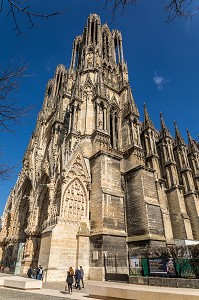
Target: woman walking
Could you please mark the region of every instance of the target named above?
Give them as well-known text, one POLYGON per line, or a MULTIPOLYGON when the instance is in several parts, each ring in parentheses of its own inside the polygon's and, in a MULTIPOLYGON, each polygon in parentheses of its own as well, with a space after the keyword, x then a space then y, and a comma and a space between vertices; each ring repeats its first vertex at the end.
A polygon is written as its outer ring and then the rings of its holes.
MULTIPOLYGON (((73 279, 73 274, 71 274, 68 270, 67 274, 66 281, 68 285, 68 291, 71 295, 72 293, 72 285, 74 280, 73 279)), ((66 286, 65 290, 65 292, 67 288, 66 286)))

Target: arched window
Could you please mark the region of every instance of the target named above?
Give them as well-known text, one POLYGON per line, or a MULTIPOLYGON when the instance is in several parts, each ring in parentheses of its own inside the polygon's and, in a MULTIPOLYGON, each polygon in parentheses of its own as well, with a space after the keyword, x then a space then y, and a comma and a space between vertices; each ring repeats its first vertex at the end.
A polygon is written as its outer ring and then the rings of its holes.
POLYGON ((117 65, 119 61, 119 57, 118 46, 118 40, 115 38, 114 42, 115 50, 116 63, 117 65))
POLYGON ((29 207, 30 197, 30 193, 32 189, 32 185, 30 179, 28 178, 26 178, 22 186, 22 193, 20 202, 17 211, 18 209, 18 222, 19 234, 19 238, 23 241, 25 241, 25 234, 24 230, 26 229, 28 225, 29 207))
POLYGON ((103 32, 102 35, 102 54, 103 58, 108 60, 109 62, 109 43, 108 34, 105 32, 103 32))
POLYGON ((77 43, 76 48, 75 54, 74 65, 75 70, 78 66, 79 58, 79 44, 78 45, 77 43))
POLYGON ((99 106, 98 115, 98 128, 104 130, 105 130, 105 115, 104 104, 101 102, 99 106))
POLYGON ((69 110, 67 110, 65 114, 64 122, 67 134, 69 132, 69 128, 70 114, 69 110))
POLYGON ((94 43, 94 35, 95 37, 94 32, 95 26, 94 25, 94 21, 92 21, 91 26, 91 42, 94 43))
POLYGON ((118 148, 118 114, 116 109, 115 108, 111 108, 110 115, 110 143, 113 148, 116 149, 118 148))
POLYGON ((71 117, 70 115, 71 119, 70 123, 71 127, 70 125, 71 129, 70 127, 70 133, 73 129, 74 117, 74 113, 75 109, 74 108, 74 104, 71 109, 71 117))
POLYGON ((61 90, 62 84, 62 73, 58 73, 56 77, 56 91, 55 95, 58 95, 60 90, 61 90))
POLYGON ((48 97, 50 97, 52 92, 52 86, 51 86, 49 87, 48 88, 47 93, 48 97))
POLYGON ((98 34, 97 29, 98 31, 98 27, 97 20, 93 20, 91 23, 91 29, 90 36, 91 42, 95 45, 97 44, 98 34))
POLYGON ((41 234, 42 230, 42 227, 45 221, 47 221, 48 217, 48 208, 50 204, 49 192, 49 188, 48 186, 50 182, 50 179, 47 174, 43 174, 41 182, 39 186, 40 186, 40 193, 38 198, 38 202, 37 204, 39 213, 38 214, 38 218, 37 229, 39 234, 41 234))
POLYGON ((123 57, 122 42, 120 34, 118 34, 120 33, 116 34, 114 39, 115 55, 115 60, 116 64, 121 63, 123 61, 123 57))

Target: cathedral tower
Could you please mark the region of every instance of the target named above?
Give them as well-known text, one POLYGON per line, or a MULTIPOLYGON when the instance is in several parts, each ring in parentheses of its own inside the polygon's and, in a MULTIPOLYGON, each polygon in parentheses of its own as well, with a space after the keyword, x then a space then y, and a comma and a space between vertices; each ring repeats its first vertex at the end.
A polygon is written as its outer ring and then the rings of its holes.
POLYGON ((129 82, 127 65, 124 58, 121 32, 117 30, 110 31, 107 24, 102 25, 99 16, 91 14, 88 19, 82 35, 76 37, 73 44, 71 60, 69 70, 63 65, 57 65, 54 76, 47 84, 43 105, 37 119, 37 123, 24 156, 22 169, 15 185, 8 198, 2 219, 2 228, 0 236, 2 262, 17 274, 26 272, 30 265, 41 264, 45 270, 46 281, 65 280, 67 267, 84 265, 85 277, 99 281, 105 279, 105 257, 122 256, 123 261, 122 272, 128 273, 128 251, 135 256, 142 256, 146 248, 173 246, 176 240, 182 242, 188 239, 199 239, 198 215, 199 211, 198 199, 199 181, 199 148, 197 142, 193 140, 188 131, 189 143, 187 148, 176 126, 176 138, 172 138, 161 114, 161 131, 154 128, 145 104, 143 123, 139 118, 139 112, 133 97, 129 82))

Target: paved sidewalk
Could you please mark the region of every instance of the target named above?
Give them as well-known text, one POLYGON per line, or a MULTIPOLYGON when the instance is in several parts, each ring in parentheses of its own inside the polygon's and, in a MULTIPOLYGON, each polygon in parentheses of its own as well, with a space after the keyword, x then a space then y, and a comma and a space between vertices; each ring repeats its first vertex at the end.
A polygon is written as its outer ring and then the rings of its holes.
MULTIPOLYGON (((85 300, 88 295, 84 290, 84 289, 79 290, 73 289, 73 291, 72 295, 65 291, 66 282, 64 281, 62 282, 43 282, 43 286, 41 290, 26 290, 26 291, 14 289, 10 288, 0 287, 0 300, 12 300, 30 299, 45 300, 55 300, 55 299, 59 300, 65 298, 63 299, 85 300)), ((15 277, 14 275, 5 273, 4 272, 0 272, 0 277, 15 277)), ((89 300, 91 300, 94 298, 89 298, 89 300)))
MULTIPOLYGON (((150 293, 150 291, 161 292, 163 292, 165 295, 164 299, 168 299, 169 300, 173 299, 174 294, 171 298, 170 292, 172 292, 176 293, 176 297, 179 294, 183 294, 183 300, 189 300, 189 295, 196 297, 193 299, 195 299, 199 300, 199 289, 178 288, 162 287, 157 286, 137 285, 130 284, 126 283, 110 282, 93 281, 89 280, 85 282, 85 289, 78 290, 74 289, 72 295, 71 295, 64 291, 66 283, 67 282, 59 282, 43 283, 43 287, 41 291, 34 291, 35 294, 45 295, 49 295, 53 296, 60 297, 67 299, 80 300, 93 300, 100 299, 96 297, 94 298, 90 298, 88 294, 86 292, 86 286, 91 284, 92 285, 93 284, 106 287, 116 287, 118 288, 121 284, 121 288, 126 289, 131 289, 135 290, 135 293, 143 290, 147 293, 144 294, 150 293)), ((146 298, 144 296, 143 300, 146 298)))
MULTIPOLYGON (((38 290, 32 291, 30 292, 33 293, 41 295, 47 295, 65 298, 66 299, 86 300, 87 299, 89 295, 84 291, 87 290, 83 288, 80 290, 78 290, 74 288, 73 289, 72 295, 71 295, 67 292, 65 292, 66 281, 62 282, 43 282, 43 286, 42 290, 38 290)), ((96 300, 96 298, 90 298, 89 296, 89 300, 96 300)), ((91 282, 89 281, 85 281, 85 287, 87 283, 87 282, 91 282)))
MULTIPOLYGON (((89 295, 85 292, 85 289, 78 290, 74 288, 73 291, 72 295, 65 291, 66 282, 64 281, 62 282, 43 282, 43 286, 41 290, 19 290, 10 288, 0 287, 0 300, 17 300, 26 299, 33 300, 31 299, 44 300, 57 300, 66 299, 81 300, 85 300, 87 299, 89 295)), ((0 277, 15 277, 14 275, 1 272, 0 273, 0 277)), ((91 300, 96 300, 96 297, 95 299, 91 298, 88 299, 91 300)), ((86 284, 87 280, 86 282, 85 280, 85 286, 86 284)))

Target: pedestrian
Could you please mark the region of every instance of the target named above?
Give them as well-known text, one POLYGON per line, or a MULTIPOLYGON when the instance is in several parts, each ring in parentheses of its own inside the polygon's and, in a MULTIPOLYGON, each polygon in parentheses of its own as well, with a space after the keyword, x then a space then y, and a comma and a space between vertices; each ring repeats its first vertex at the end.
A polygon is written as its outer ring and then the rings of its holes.
POLYGON ((29 278, 33 277, 32 276, 32 268, 30 266, 27 272, 28 279, 29 278))
POLYGON ((41 265, 40 265, 38 269, 37 270, 37 278, 38 280, 42 280, 43 278, 43 269, 41 265))
POLYGON ((67 273, 66 281, 68 285, 68 286, 65 287, 65 291, 66 291, 68 287, 68 291, 71 295, 72 293, 72 285, 74 280, 73 277, 72 272, 71 274, 69 270, 67 273))
POLYGON ((81 275, 81 271, 77 268, 75 272, 76 287, 76 289, 81 289, 80 284, 81 275))
POLYGON ((38 268, 36 266, 32 268, 32 271, 31 278, 36 279, 37 279, 37 270, 38 268))
POLYGON ((74 276, 74 271, 72 267, 71 268, 70 266, 69 271, 72 276, 74 276))
POLYGON ((82 288, 84 288, 84 271, 82 267, 83 266, 80 266, 80 270, 81 274, 80 280, 82 284, 82 288))

